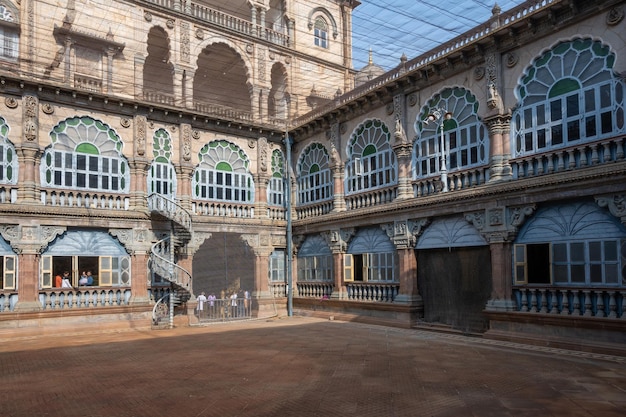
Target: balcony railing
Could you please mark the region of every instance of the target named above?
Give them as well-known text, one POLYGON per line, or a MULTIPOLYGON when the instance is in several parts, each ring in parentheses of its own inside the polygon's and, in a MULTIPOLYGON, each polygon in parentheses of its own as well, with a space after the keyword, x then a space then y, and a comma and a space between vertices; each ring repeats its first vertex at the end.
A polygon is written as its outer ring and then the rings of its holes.
POLYGON ((347 283, 346 286, 347 292, 345 296, 348 300, 368 302, 385 302, 389 303, 394 301, 399 292, 400 286, 398 283, 371 283, 347 283))
POLYGON ((44 188, 41 192, 41 202, 45 205, 49 206, 68 207, 78 207, 94 209, 125 210, 129 209, 130 199, 128 195, 112 194, 87 191, 57 190, 59 189, 46 190, 44 188))
POLYGON ((296 207, 297 218, 302 219, 319 216, 330 213, 333 209, 333 200, 329 201, 325 201, 317 203, 304 206, 300 206, 296 207))
POLYGON ((130 288, 92 288, 80 287, 77 289, 71 288, 58 288, 40 291, 39 294, 39 300, 44 310, 53 310, 86 308, 124 306, 129 304, 131 293, 130 288))
POLYGON ((250 204, 237 203, 231 202, 201 201, 194 201, 192 204, 192 213, 195 215, 201 215, 236 218, 254 218, 254 206, 250 204))
POLYGON ((17 291, 5 291, 0 292, 0 313, 5 312, 13 311, 18 301, 18 295, 17 291))
POLYGON ((277 45, 286 46, 290 46, 290 39, 288 35, 276 31, 272 29, 255 24, 248 20, 240 18, 189 0, 143 0, 160 7, 181 12, 206 23, 249 36, 265 39, 270 42, 277 45))
POLYGON ((625 159, 626 145, 626 137, 617 137, 619 138, 606 139, 590 143, 584 143, 577 146, 553 150, 548 152, 530 155, 513 159, 510 162, 514 179, 532 177, 590 166, 605 164, 625 159))
MULTIPOLYGON (((460 190, 469 188, 484 184, 489 181, 489 167, 473 167, 469 169, 451 172, 447 174, 448 187, 449 191, 460 190)), ((415 179, 412 184, 414 197, 418 197, 430 195, 441 191, 442 187, 440 176, 415 179)))
POLYGON ((346 196, 345 198, 346 206, 348 210, 374 206, 389 203, 395 200, 397 196, 397 186, 377 189, 346 196))
POLYGON ((17 200, 17 188, 14 186, 9 186, 3 185, 5 186, 0 186, 0 203, 15 203, 17 200))
POLYGON ((622 319, 626 319, 624 312, 624 306, 626 295, 626 289, 612 288, 583 288, 571 287, 526 286, 514 288, 513 292, 517 310, 522 312, 542 314, 561 315, 622 319))
POLYGON ((297 291, 298 297, 323 299, 321 298, 329 298, 332 294, 334 286, 334 282, 297 282, 297 291))

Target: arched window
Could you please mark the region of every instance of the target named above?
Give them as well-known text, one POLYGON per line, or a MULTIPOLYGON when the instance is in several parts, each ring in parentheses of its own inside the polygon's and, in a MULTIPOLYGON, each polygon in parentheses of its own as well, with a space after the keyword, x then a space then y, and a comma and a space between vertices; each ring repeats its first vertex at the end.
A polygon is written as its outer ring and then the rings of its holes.
POLYGON ((324 48, 328 48, 328 25, 326 21, 323 17, 319 16, 315 18, 314 29, 314 33, 315 45, 324 48))
POLYGON ((52 144, 44 153, 41 165, 41 182, 43 186, 48 187, 122 193, 128 193, 130 176, 126 159, 122 154, 123 142, 114 130, 104 123, 100 121, 87 116, 66 119, 54 127, 50 133, 50 137, 52 144))
POLYGON ((306 148, 300 156, 297 168, 298 176, 298 205, 304 205, 312 203, 330 200, 333 196, 332 176, 329 164, 329 156, 327 151, 324 146, 318 143, 313 143, 306 148))
POLYGON ((269 181, 267 192, 267 201, 270 206, 279 206, 284 207, 285 203, 284 198, 284 159, 283 154, 280 150, 276 149, 272 152, 271 165, 272 175, 269 181))
MULTIPOLYGON (((11 246, 0 236, 0 290, 15 290, 17 287, 17 257, 11 246)), ((5 311, 8 307, 12 309, 12 306, 5 306, 1 304, 8 302, 9 297, 5 297, 0 304, 0 311, 5 311)))
POLYGON ((332 253, 327 243, 321 235, 313 235, 306 238, 298 252, 297 259, 297 273, 298 281, 304 282, 307 281, 333 281, 333 264, 332 253))
POLYGON ((397 255, 395 247, 389 238, 381 228, 377 227, 367 227, 359 230, 350 243, 347 253, 344 256, 344 276, 346 281, 375 282, 398 282, 396 269, 397 261, 397 255))
POLYGON ((615 75, 613 68, 616 57, 607 45, 590 39, 578 39, 561 43, 534 60, 521 77, 516 90, 519 104, 513 115, 512 138, 512 153, 514 157, 541 152, 605 138, 618 133, 626 132, 624 117, 624 83, 615 75))
POLYGON ((42 254, 40 270, 40 288, 50 288, 55 286, 54 275, 60 275, 64 271, 71 271, 71 284, 78 287, 79 272, 86 271, 91 272, 94 280, 92 285, 103 287, 131 286, 131 260, 126 250, 117 239, 113 238, 110 234, 104 231, 88 230, 70 230, 55 239, 42 254))
POLYGON ((236 145, 225 140, 215 140, 204 146, 199 153, 200 164, 195 170, 192 181, 193 197, 202 200, 213 200, 243 203, 254 203, 254 182, 252 176, 248 171, 249 167, 249 160, 246 154, 236 145))
POLYGON ((15 146, 8 140, 9 127, 5 120, 0 116, 0 184, 17 184, 18 168, 18 162, 15 151, 15 146))
POLYGON ((17 17, 5 4, 0 4, 0 57, 5 59, 16 60, 19 54, 19 23, 17 17))
POLYGON ((172 200, 176 199, 176 176, 174 167, 170 161, 172 150, 170 134, 164 129, 158 129, 153 136, 153 151, 154 159, 151 165, 148 175, 148 194, 157 193, 172 200))
POLYGON ((349 160, 346 166, 346 193, 351 194, 389 186, 397 183, 397 163, 395 155, 389 143, 391 135, 386 125, 379 120, 368 120, 356 128, 350 139, 347 151, 349 160))
POLYGON ((521 229, 515 243, 513 252, 515 283, 520 285, 527 284, 581 285, 602 286, 623 286, 626 281, 626 229, 619 220, 593 202, 580 202, 567 204, 546 206, 540 209, 521 229))
POLYGON ((433 97, 422 110, 414 126, 415 130, 418 134, 418 138, 415 142, 413 157, 413 178, 421 178, 439 174, 441 169, 441 124, 439 120, 427 124, 423 123, 436 108, 443 109, 451 114, 451 118, 443 121, 444 139, 444 151, 448 171, 456 171, 487 164, 489 153, 488 131, 477 115, 479 104, 475 96, 469 91, 463 88, 448 88, 433 97))

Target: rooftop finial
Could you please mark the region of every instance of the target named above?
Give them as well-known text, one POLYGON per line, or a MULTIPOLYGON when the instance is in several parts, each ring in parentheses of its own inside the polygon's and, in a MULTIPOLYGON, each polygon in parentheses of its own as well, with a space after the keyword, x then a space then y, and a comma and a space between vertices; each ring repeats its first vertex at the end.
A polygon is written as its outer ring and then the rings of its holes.
POLYGON ((369 53, 369 60, 368 64, 371 65, 373 64, 373 54, 372 49, 370 46, 369 53))

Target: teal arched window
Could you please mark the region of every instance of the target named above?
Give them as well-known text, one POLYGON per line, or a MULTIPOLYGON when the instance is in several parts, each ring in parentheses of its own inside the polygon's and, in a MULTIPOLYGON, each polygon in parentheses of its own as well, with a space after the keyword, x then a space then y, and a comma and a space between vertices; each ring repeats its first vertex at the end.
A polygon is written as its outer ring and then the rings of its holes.
POLYGON ((174 167, 171 161, 172 151, 171 136, 166 130, 161 128, 156 131, 153 136, 153 154, 154 158, 148 174, 148 194, 157 193, 174 201, 176 197, 176 175, 174 167))
POLYGON ((451 118, 443 122, 445 152, 448 171, 457 171, 487 164, 489 153, 488 131, 477 115, 479 106, 478 99, 469 91, 462 87, 444 89, 441 93, 434 96, 421 111, 414 127, 419 136, 414 144, 413 163, 413 177, 417 179, 440 174, 441 170, 441 129, 442 125, 439 120, 427 124, 423 122, 438 108, 443 109, 451 114, 451 118))
POLYGON ((330 159, 327 151, 325 147, 318 143, 313 143, 306 147, 303 151, 299 159, 297 166, 298 180, 297 178, 298 190, 298 205, 302 205, 331 200, 333 196, 332 176, 329 164, 330 159))
POLYGON ((606 138, 616 134, 626 132, 624 117, 624 83, 615 73, 613 69, 616 57, 609 47, 601 42, 587 38, 562 42, 535 59, 520 78, 515 92, 520 103, 513 114, 511 150, 513 157, 522 156, 606 138))
POLYGON ((9 141, 8 136, 10 128, 4 119, 0 116, 0 184, 16 184, 18 175, 18 161, 14 145, 9 141))
POLYGON ((280 150, 276 149, 272 152, 271 163, 271 170, 272 174, 267 189, 267 197, 268 205, 273 206, 279 206, 283 207, 285 205, 284 196, 284 176, 285 172, 284 167, 284 159, 283 154, 280 150))
POLYGON ((356 128, 350 139, 347 151, 349 160, 346 165, 346 195, 385 187, 397 184, 397 163, 395 155, 390 145, 390 132, 388 128, 381 120, 367 120, 356 128))
POLYGON ((44 153, 41 165, 41 184, 46 187, 122 193, 128 193, 130 178, 127 160, 122 154, 123 142, 116 132, 102 121, 94 119, 88 116, 68 118, 55 126, 50 133, 50 137, 52 144, 44 153))
POLYGON ((249 171, 249 160, 247 155, 236 145, 225 140, 215 140, 204 146, 199 153, 200 162, 193 175, 192 182, 193 198, 203 200, 212 200, 254 204, 254 183, 253 178, 249 171))

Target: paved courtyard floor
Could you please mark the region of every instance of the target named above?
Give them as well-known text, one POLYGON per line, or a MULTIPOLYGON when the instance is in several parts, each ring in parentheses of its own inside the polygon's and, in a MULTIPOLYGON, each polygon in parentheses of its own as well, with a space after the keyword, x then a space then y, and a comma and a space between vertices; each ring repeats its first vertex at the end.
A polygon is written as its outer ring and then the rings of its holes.
POLYGON ((26 336, 0 340, 0 417, 70 416, 97 417, 151 416, 292 417, 334 416, 385 417, 459 416, 466 417, 580 416, 623 417, 626 413, 626 358, 535 347, 422 331, 299 317, 154 331, 148 329, 62 334, 51 336, 26 336))

